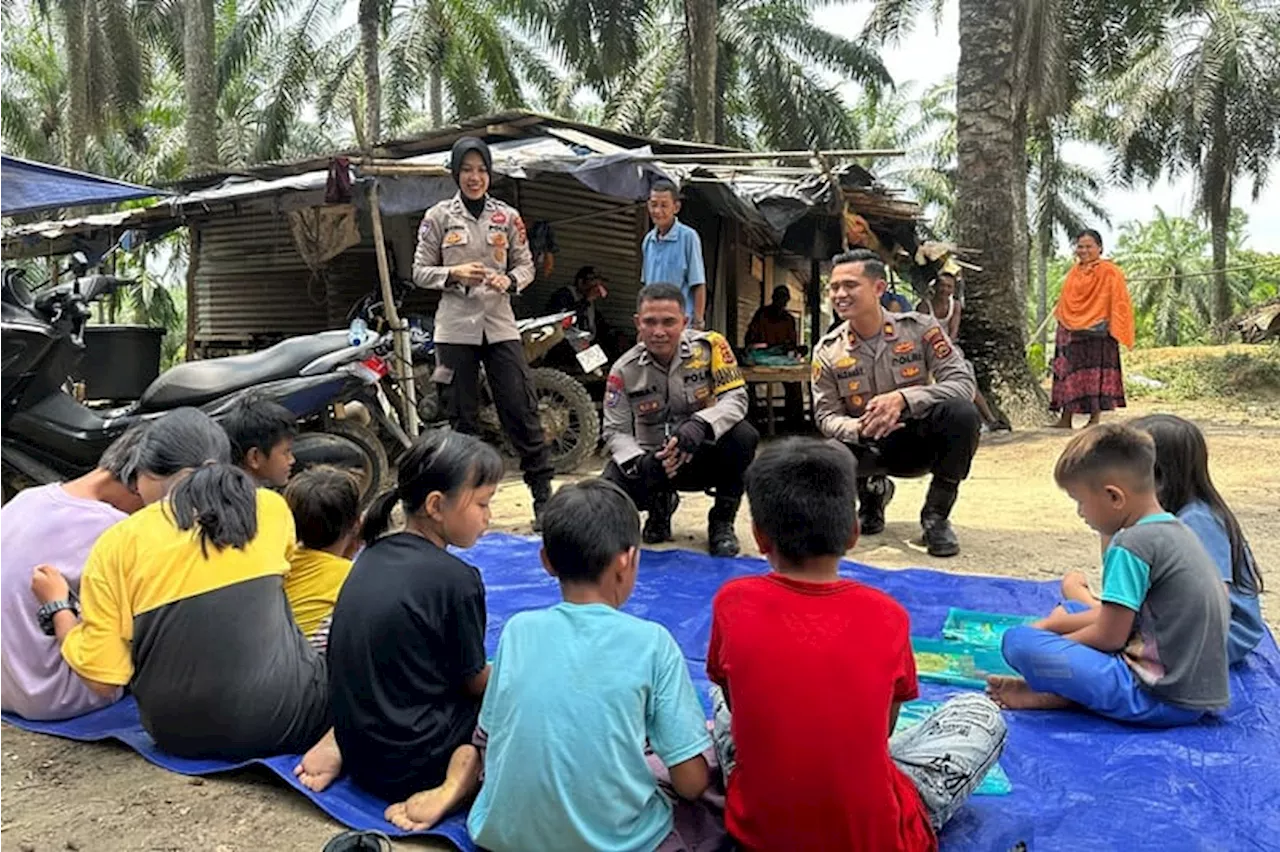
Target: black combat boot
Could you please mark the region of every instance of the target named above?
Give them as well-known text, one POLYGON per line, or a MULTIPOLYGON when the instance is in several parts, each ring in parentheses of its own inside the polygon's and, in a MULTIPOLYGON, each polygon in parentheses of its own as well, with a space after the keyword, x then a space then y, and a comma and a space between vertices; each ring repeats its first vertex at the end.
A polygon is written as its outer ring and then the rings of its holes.
POLYGON ((731 557, 739 554, 740 548, 734 527, 735 519, 742 497, 725 497, 717 496, 708 516, 708 549, 710 554, 717 557, 731 557))
POLYGON ((929 554, 936 557, 949 557, 957 555, 960 549, 958 538, 949 521, 949 514, 957 499, 959 483, 941 479, 935 476, 931 482, 921 514, 921 524, 923 532, 923 539, 929 554))
POLYGON ((671 521, 673 515, 679 503, 678 493, 674 491, 657 492, 651 495, 648 516, 642 532, 642 541, 647 544, 657 544, 673 540, 671 521))
POLYGON ((552 493, 551 480, 547 479, 530 484, 530 490, 533 497, 533 510, 534 514, 533 529, 534 533, 540 533, 542 529, 542 512, 552 493))
POLYGON ((896 490, 893 482, 886 476, 872 476, 858 481, 859 517, 859 529, 861 535, 878 535, 885 529, 885 511, 896 490))

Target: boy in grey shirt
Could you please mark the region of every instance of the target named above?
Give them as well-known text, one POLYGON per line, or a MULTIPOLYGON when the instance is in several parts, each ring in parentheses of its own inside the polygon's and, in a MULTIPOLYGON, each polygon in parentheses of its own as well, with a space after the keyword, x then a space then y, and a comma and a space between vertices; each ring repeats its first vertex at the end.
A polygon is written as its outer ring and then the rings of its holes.
POLYGON ((1055 467, 1055 480, 1077 503, 1080 516, 1109 542, 1104 555, 1101 595, 1095 599, 1077 574, 1063 582, 1068 601, 1040 622, 1005 633, 1002 648, 1006 661, 1024 678, 994 677, 988 679, 988 693, 1007 709, 1055 709, 1078 704, 1110 719, 1166 728, 1191 723, 1229 704, 1227 645, 1230 606, 1215 566, 1195 534, 1160 506, 1155 490, 1153 441, 1146 434, 1118 423, 1086 429, 1069 443, 1055 467))

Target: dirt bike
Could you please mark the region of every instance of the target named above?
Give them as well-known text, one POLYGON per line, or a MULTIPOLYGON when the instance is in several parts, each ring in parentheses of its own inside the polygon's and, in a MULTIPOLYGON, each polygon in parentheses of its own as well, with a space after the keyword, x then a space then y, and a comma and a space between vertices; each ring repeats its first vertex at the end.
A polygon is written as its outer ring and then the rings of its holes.
MULTIPOLYGON (((599 375, 608 362, 601 348, 593 343, 591 334, 579 328, 573 311, 517 320, 526 361, 530 366, 539 415, 556 473, 575 471, 595 450, 601 432, 597 406, 583 384, 565 371, 539 365, 556 346, 569 345, 585 375, 599 375)), ((434 318, 427 316, 399 314, 408 323, 419 418, 424 427, 442 426, 449 422, 432 379, 436 364, 434 349, 434 318)), ((499 421, 491 390, 482 368, 479 417, 483 438, 511 456, 515 453, 499 421)), ((372 333, 384 333, 387 327, 381 294, 375 291, 358 301, 348 313, 348 323, 361 320, 372 333)), ((393 288, 398 313, 410 286, 398 281, 393 288)), ((401 396, 391 376, 382 383, 387 396, 398 402, 401 396)))

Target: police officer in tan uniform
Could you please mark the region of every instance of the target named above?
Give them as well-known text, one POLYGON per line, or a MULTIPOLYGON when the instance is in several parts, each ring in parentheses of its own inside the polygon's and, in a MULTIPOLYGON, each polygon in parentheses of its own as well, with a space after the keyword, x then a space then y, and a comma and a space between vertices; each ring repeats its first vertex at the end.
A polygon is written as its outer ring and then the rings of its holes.
MULTIPOLYGON (((857 249, 834 257, 829 290, 836 312, 845 321, 822 338, 814 350, 812 394, 817 426, 823 434, 847 444, 863 469, 873 468, 893 476, 913 477, 932 472, 932 479, 921 515, 924 541, 931 556, 954 556, 960 545, 948 519, 961 481, 967 478, 978 443, 981 419, 973 401, 977 385, 970 367, 933 316, 913 312, 892 314, 880 304, 886 286, 883 263, 875 252, 857 249)), ((860 526, 865 535, 883 532, 885 509, 895 490, 886 475, 859 476, 860 526)))
POLYGON ((452 147, 451 169, 460 192, 428 209, 419 227, 412 277, 416 287, 443 291, 435 316, 434 336, 437 366, 434 376, 453 429, 470 434, 479 434, 479 366, 484 363, 500 422, 520 457, 524 478, 533 496, 536 530, 541 509, 551 492, 552 467, 536 405, 531 376, 511 306, 511 295, 522 291, 536 276, 524 224, 516 209, 489 196, 491 157, 487 144, 473 137, 463 137, 452 147))
POLYGON ((733 525, 744 491, 743 476, 753 457, 760 435, 745 419, 749 402, 744 381, 729 343, 719 333, 688 330, 683 293, 678 286, 658 283, 645 286, 639 293, 636 321, 639 342, 615 362, 608 378, 602 428, 611 458, 602 475, 625 490, 640 509, 649 511, 642 535, 646 544, 671 540, 671 518, 678 503, 677 491, 715 490, 715 500, 708 518, 708 544, 711 555, 732 556, 740 551, 733 525))

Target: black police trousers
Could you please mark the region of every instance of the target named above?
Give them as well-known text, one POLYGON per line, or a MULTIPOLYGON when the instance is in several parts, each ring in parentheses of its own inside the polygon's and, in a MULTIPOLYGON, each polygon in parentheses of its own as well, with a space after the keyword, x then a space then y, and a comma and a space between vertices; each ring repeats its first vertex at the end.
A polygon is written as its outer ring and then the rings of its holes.
POLYGON ((641 458, 635 476, 628 476, 612 459, 605 468, 601 477, 618 485, 631 497, 641 512, 651 508, 651 496, 676 491, 699 491, 714 489, 717 505, 732 506, 735 512, 744 490, 744 474, 753 459, 759 439, 759 432, 745 420, 736 424, 717 441, 704 442, 690 460, 681 466, 674 478, 668 478, 659 465, 641 458))
POLYGON ((861 479, 873 474, 912 479, 931 472, 936 479, 957 483, 967 478, 979 443, 981 417, 972 400, 951 399, 933 404, 923 417, 904 421, 902 428, 876 441, 848 445, 858 461, 858 475, 861 479))
POLYGON ((438 382, 442 403, 452 426, 457 431, 474 435, 480 435, 479 412, 479 367, 483 362, 501 426, 520 457, 524 479, 531 489, 549 488, 553 471, 542 425, 537 412, 537 403, 530 370, 526 362, 520 341, 486 342, 479 345, 437 343, 435 347, 438 367, 445 368, 449 380, 438 382))

